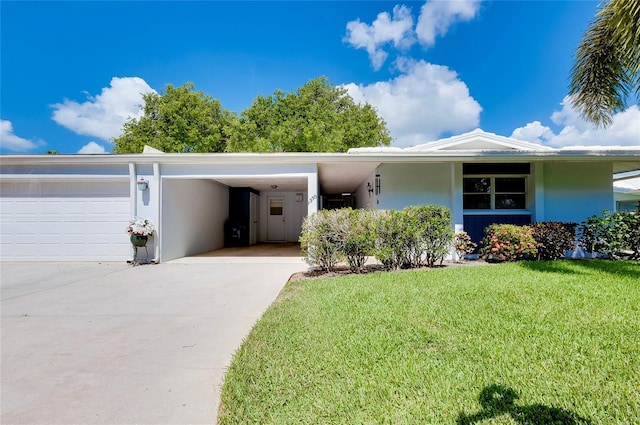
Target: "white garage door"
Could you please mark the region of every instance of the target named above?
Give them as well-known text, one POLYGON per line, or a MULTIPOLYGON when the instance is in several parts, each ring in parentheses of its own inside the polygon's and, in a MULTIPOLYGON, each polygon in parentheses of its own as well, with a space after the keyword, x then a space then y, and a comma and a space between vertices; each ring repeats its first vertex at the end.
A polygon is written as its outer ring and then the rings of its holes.
POLYGON ((130 203, 128 181, 103 181, 96 180, 79 182, 57 181, 3 181, 0 186, 0 258, 4 260, 19 261, 23 260, 104 261, 117 261, 129 259, 131 254, 131 248, 125 229, 129 219, 130 203))

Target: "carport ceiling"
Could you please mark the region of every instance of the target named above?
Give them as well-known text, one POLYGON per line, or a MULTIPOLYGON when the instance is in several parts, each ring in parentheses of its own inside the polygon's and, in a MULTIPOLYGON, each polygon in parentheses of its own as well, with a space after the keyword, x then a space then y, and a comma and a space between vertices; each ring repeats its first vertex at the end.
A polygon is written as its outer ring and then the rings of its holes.
MULTIPOLYGON (((373 173, 379 164, 372 162, 342 162, 338 163, 318 163, 319 182, 322 192, 327 194, 354 193, 360 185, 364 183, 371 173, 373 173)), ((259 191, 282 191, 293 192, 307 191, 307 178, 300 176, 287 177, 283 176, 246 176, 228 177, 214 177, 213 180, 230 187, 250 187, 259 191), (277 186, 274 190, 273 186, 277 186)))
POLYGON ((334 194, 355 192, 359 186, 365 182, 369 175, 375 171, 379 163, 375 162, 341 162, 339 163, 322 163, 318 164, 320 185, 323 193, 334 194))
POLYGON ((261 191, 305 192, 307 191, 307 177, 257 176, 241 177, 234 177, 216 178, 213 180, 230 187, 250 187, 256 190, 261 191), (276 186, 275 188, 271 186, 276 186))

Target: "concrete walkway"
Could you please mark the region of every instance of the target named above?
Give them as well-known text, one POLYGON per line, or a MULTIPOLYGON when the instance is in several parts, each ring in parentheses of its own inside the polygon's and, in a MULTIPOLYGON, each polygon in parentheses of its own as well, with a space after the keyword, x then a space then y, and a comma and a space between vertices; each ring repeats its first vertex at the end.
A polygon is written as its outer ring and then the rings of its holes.
POLYGON ((208 262, 184 260, 157 265, 131 266, 124 263, 0 263, 1 351, 0 424, 215 424, 221 383, 231 357, 253 325, 275 298, 291 274, 307 268, 300 258, 272 258, 251 262, 247 259, 233 261, 231 256, 225 261, 208 262))

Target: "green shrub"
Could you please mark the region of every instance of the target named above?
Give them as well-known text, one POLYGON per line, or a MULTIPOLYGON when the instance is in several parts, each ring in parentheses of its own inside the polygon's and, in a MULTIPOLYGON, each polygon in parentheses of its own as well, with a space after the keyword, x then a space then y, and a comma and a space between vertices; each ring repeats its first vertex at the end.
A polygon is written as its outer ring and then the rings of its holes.
POLYGON ((443 259, 449 252, 452 242, 453 233, 451 219, 451 213, 449 209, 445 207, 433 205, 425 205, 421 206, 411 206, 404 209, 405 217, 406 232, 413 237, 409 237, 409 243, 408 258, 410 267, 418 267, 425 265, 432 268, 437 262, 442 263, 443 259))
POLYGON ((521 226, 510 224, 492 224, 485 229, 485 235, 481 243, 482 247, 480 251, 480 255, 487 260, 496 261, 515 261, 535 258, 537 254, 536 242, 533 236, 531 226, 521 226))
POLYGON ((394 270, 399 268, 406 262, 407 240, 407 234, 405 226, 404 212, 392 210, 376 210, 374 217, 375 239, 375 255, 386 270, 394 270))
POLYGON ((332 210, 320 210, 313 214, 306 216, 303 222, 300 240, 302 254, 309 265, 318 267, 324 271, 335 271, 336 264, 343 259, 344 255, 340 245, 340 240, 337 228, 337 223, 338 215, 332 210))
POLYGON ((577 223, 553 222, 539 222, 533 224, 531 228, 533 236, 536 242, 537 256, 538 260, 555 260, 564 258, 567 251, 571 250, 575 247, 577 223))
POLYGON ((368 256, 374 254, 375 244, 374 214, 373 210, 354 210, 350 208, 330 210, 322 210, 305 218, 300 239, 302 253, 307 263, 324 271, 335 271, 336 265, 341 261, 346 260, 352 272, 361 272, 368 256))
POLYGON ((441 262, 448 253, 452 242, 453 231, 451 224, 451 213, 447 208, 433 205, 407 207, 401 211, 378 211, 375 219, 376 245, 375 256, 387 270, 402 268, 416 268, 425 265, 433 267, 437 262, 441 262))
POLYGON ((459 260, 464 260, 465 255, 473 253, 477 249, 477 244, 473 242, 469 234, 465 231, 461 231, 454 234, 453 245, 459 260))
POLYGON ((339 228, 338 237, 340 239, 341 249, 348 262, 351 271, 357 273, 361 272, 365 264, 367 257, 374 254, 375 244, 374 215, 372 210, 364 209, 354 210, 350 208, 346 208, 341 210, 335 210, 338 215, 337 224, 339 228))
POLYGON ((614 259, 618 259, 627 251, 628 257, 632 259, 640 259, 640 213, 636 212, 610 212, 606 210, 599 215, 592 215, 580 224, 580 236, 579 241, 581 245, 587 252, 598 253, 608 258, 614 259))
POLYGON ((374 255, 387 270, 425 266, 433 267, 439 260, 440 264, 449 251, 452 240, 451 214, 448 209, 440 206, 427 205, 407 208, 401 211, 371 210, 354 210, 350 208, 331 210, 322 210, 305 218, 300 239, 302 253, 307 263, 326 271, 335 271, 336 265, 346 259, 352 272, 361 272, 368 256, 374 255))

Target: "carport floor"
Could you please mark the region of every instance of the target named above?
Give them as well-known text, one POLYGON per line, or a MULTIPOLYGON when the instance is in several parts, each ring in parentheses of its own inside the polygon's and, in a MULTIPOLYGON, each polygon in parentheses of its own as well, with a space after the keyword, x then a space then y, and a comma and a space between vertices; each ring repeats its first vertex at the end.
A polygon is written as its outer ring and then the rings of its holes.
POLYGON ((171 263, 208 263, 229 262, 233 263, 246 262, 268 262, 277 259, 278 262, 297 263, 305 265, 300 253, 300 243, 262 243, 246 247, 229 247, 211 251, 193 256, 178 259, 169 261, 171 263))

